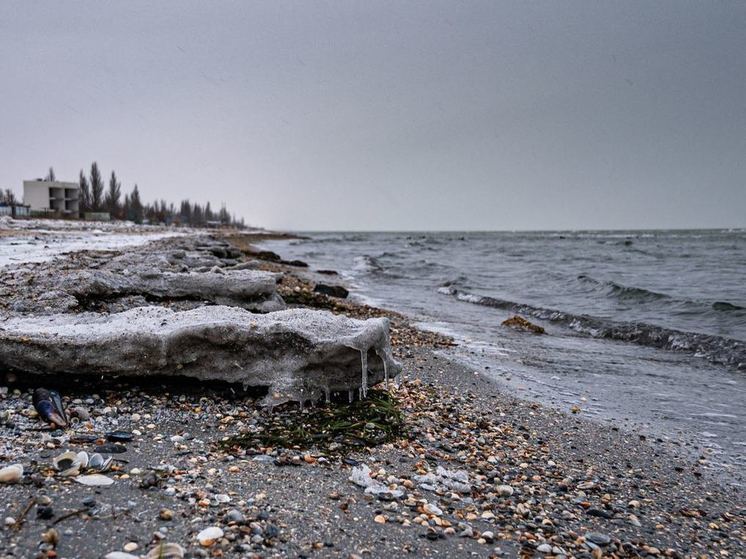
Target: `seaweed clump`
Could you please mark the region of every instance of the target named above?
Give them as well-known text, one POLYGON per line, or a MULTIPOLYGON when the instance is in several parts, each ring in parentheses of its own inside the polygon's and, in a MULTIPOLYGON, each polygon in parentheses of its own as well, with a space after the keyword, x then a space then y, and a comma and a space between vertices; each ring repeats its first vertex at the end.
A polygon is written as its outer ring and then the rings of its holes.
POLYGON ((256 426, 256 430, 232 436, 220 442, 222 448, 260 449, 265 448, 306 449, 315 448, 328 455, 344 455, 352 451, 367 447, 373 447, 397 440, 405 434, 404 418, 397 401, 388 391, 375 389, 369 391, 366 399, 358 400, 348 404, 334 403, 322 407, 303 410, 286 408, 281 410, 276 409, 266 417, 266 421, 256 426))

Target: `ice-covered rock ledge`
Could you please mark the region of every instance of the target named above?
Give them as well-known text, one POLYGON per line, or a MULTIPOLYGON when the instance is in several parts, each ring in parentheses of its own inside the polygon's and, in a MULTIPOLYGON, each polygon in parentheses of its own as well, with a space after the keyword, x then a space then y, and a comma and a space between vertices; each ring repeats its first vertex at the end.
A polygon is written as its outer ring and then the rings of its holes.
POLYGON ((285 309, 285 303, 276 291, 276 284, 280 274, 254 270, 225 270, 217 267, 208 272, 191 272, 178 273, 156 270, 128 275, 99 270, 72 272, 65 276, 59 284, 59 288, 68 295, 72 295, 81 302, 88 300, 105 299, 130 295, 142 295, 156 298, 173 299, 199 299, 225 305, 236 306, 260 312, 270 312, 285 309))
POLYGON ((269 388, 268 403, 317 400, 335 393, 359 391, 364 397, 368 386, 399 374, 401 368, 392 358, 387 318, 375 318, 362 321, 315 310, 297 309, 258 315, 235 307, 209 306, 180 312, 161 307, 141 307, 117 314, 103 315, 91 313, 12 318, 0 323, 0 367, 28 374, 66 374, 108 376, 180 375, 205 380, 217 379, 249 386, 269 388))

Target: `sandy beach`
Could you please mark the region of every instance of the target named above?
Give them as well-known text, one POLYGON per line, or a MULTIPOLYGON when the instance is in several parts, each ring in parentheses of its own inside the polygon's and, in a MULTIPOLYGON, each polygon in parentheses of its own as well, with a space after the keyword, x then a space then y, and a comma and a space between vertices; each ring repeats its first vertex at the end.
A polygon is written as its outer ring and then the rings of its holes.
MULTIPOLYGON (((383 401, 392 403, 401 430, 391 433, 371 422, 358 428, 371 433, 381 430, 381 443, 371 444, 359 437, 333 438, 295 437, 292 445, 270 444, 266 434, 280 425, 287 433, 304 424, 309 432, 328 408, 343 414, 350 404, 337 398, 330 404, 302 407, 292 402, 270 409, 259 405, 263 395, 234 384, 169 377, 136 380, 22 375, 3 362, 0 381, 0 467, 21 463, 24 472, 18 483, 0 483, 0 558, 95 558, 156 557, 159 543, 179 544, 185 557, 594 557, 741 557, 746 549, 746 520, 742 490, 726 485, 677 445, 612 424, 599 424, 582 416, 516 398, 474 370, 439 357, 436 351, 453 343, 448 337, 418 330, 402 315, 315 292, 315 283, 341 284, 340 278, 274 256, 252 252, 252 244, 262 236, 203 232, 162 236, 135 247, 121 245, 58 256, 52 261, 59 278, 122 257, 145 260, 150 252, 183 250, 184 243, 228 243, 218 267, 242 266, 282 274, 276 290, 289 307, 309 307, 360 318, 388 316, 394 356, 403 368, 399 381, 375 386, 383 401), (106 486, 89 486, 62 475, 53 466, 53 459, 69 449, 113 457, 106 486), (31 393, 40 386, 58 390, 74 422, 65 430, 46 427, 32 407, 31 393)), ((11 263, 0 270, 3 321, 20 314, 50 312, 33 289, 45 263, 11 263)), ((128 295, 88 300, 84 310, 115 314, 148 302, 178 311, 213 304, 204 300, 128 295)), ((82 310, 72 305, 65 312, 76 313, 82 310)))

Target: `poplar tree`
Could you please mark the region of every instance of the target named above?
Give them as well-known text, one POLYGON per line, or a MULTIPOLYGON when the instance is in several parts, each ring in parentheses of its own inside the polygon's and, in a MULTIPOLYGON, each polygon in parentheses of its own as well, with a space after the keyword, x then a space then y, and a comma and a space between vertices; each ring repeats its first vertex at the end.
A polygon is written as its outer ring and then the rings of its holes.
POLYGON ((93 162, 91 168, 90 177, 91 199, 91 206, 94 211, 101 211, 102 207, 104 188, 104 184, 96 162, 93 162))

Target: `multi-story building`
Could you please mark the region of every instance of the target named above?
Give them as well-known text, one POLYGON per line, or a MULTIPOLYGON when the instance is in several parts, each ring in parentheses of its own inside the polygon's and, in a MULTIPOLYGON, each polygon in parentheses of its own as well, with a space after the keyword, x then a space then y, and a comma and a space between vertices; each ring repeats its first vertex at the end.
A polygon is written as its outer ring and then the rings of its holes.
POLYGON ((24 204, 29 205, 32 212, 40 212, 67 217, 78 218, 80 214, 80 185, 76 182, 49 181, 38 179, 24 181, 24 204))

